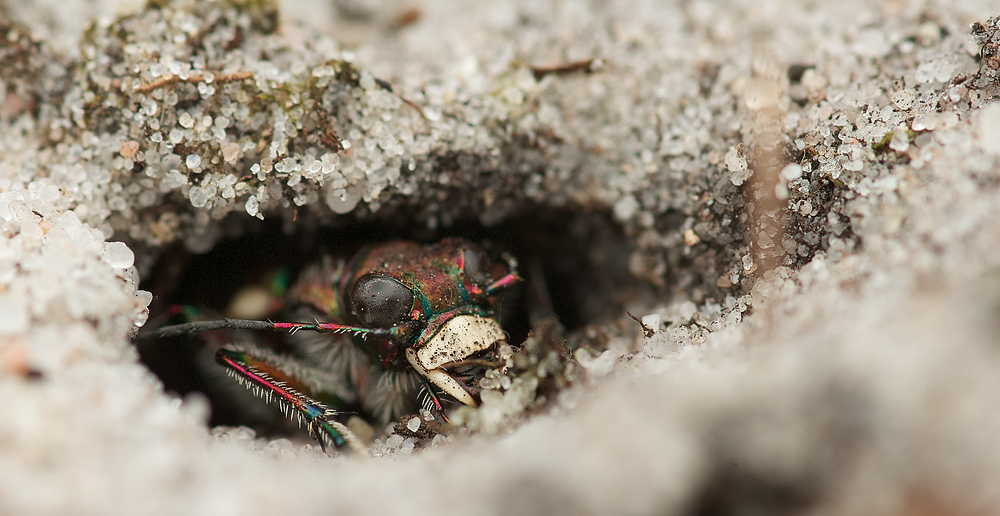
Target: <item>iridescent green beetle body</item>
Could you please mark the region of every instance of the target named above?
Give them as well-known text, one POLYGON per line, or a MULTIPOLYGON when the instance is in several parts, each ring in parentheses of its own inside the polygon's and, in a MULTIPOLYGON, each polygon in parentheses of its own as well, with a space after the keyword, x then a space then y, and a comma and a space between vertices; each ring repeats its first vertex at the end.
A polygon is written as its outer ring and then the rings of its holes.
POLYGON ((466 405, 477 405, 479 398, 478 381, 493 362, 506 336, 493 315, 500 293, 520 280, 512 257, 504 264, 492 262, 480 247, 463 239, 451 238, 425 246, 404 240, 367 246, 347 261, 326 258, 304 270, 284 305, 293 310, 295 319, 315 322, 307 323, 226 320, 161 328, 154 336, 222 328, 289 330, 293 355, 280 355, 250 343, 232 343, 221 348, 215 358, 238 380, 261 398, 276 403, 287 416, 299 418, 324 448, 360 447, 358 441, 337 419, 340 407, 355 406, 381 424, 422 407, 444 416, 442 400, 453 399, 466 405))

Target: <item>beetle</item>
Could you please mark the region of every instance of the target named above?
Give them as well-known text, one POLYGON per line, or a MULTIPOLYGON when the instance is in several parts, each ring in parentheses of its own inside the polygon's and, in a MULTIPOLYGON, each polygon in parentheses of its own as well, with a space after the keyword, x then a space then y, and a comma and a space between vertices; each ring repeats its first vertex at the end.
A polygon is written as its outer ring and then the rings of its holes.
POLYGON ((279 354, 252 342, 234 342, 223 345, 216 353, 216 361, 244 386, 304 425, 324 450, 363 449, 359 439, 337 419, 340 407, 358 405, 382 424, 405 414, 422 394, 420 405, 447 420, 442 400, 453 400, 472 407, 479 403, 479 382, 488 368, 501 366, 498 351, 507 338, 494 315, 502 293, 521 280, 514 257, 504 256, 505 263, 491 260, 481 247, 462 238, 446 238, 436 243, 423 245, 410 241, 394 241, 366 246, 348 260, 336 260, 328 256, 305 268, 284 301, 295 319, 314 322, 276 322, 257 320, 225 319, 167 326, 138 335, 138 339, 160 338, 219 329, 288 331, 293 354, 279 354))

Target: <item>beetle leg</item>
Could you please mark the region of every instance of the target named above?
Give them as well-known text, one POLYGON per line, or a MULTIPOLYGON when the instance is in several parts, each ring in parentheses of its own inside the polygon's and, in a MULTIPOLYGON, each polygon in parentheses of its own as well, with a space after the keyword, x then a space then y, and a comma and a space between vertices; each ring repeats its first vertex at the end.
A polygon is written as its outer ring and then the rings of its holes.
POLYGON ((451 423, 445 412, 440 399, 434 391, 430 382, 425 378, 422 386, 418 395, 422 398, 421 407, 425 410, 434 414, 438 414, 447 423, 451 423))
POLYGON ((237 346, 230 348, 221 348, 216 355, 216 360, 225 367, 230 374, 259 397, 270 403, 276 404, 287 417, 296 419, 300 425, 304 424, 312 437, 317 439, 322 449, 363 451, 365 447, 357 437, 344 425, 333 418, 340 413, 307 394, 310 388, 300 380, 275 363, 273 354, 245 346, 237 346))

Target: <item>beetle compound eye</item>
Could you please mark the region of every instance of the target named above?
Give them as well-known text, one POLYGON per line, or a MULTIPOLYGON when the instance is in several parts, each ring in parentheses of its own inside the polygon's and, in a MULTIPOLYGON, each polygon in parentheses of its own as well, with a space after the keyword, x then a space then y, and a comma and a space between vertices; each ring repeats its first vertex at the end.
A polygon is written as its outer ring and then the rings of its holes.
POLYGON ((389 328, 405 321, 410 312, 413 302, 413 294, 411 290, 398 281, 390 277, 373 275, 364 275, 356 282, 351 294, 351 301, 354 314, 363 326, 371 328, 389 328))

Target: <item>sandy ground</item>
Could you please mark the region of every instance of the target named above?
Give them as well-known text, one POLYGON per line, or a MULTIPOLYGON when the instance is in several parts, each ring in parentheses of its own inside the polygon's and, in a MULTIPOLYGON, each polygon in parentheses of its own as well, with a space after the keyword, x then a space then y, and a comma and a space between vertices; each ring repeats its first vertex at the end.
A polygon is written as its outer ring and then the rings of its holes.
POLYGON ((782 512, 857 514, 970 514, 1000 511, 1000 374, 1000 174, 1000 116, 991 2, 795 2, 412 2, 347 0, 283 5, 277 26, 263 3, 181 2, 159 10, 135 3, 6 2, 0 52, 0 427, 0 512, 12 514, 225 514, 389 512, 403 514, 758 514, 782 512), (139 361, 128 337, 145 322, 151 295, 136 286, 162 248, 177 241, 204 252, 224 234, 223 219, 285 218, 305 206, 316 225, 345 213, 367 218, 406 212, 430 229, 446 232, 454 220, 472 217, 487 226, 499 224, 530 205, 606 214, 623 228, 628 273, 654 287, 625 300, 657 333, 643 339, 623 312, 602 323, 609 351, 575 356, 584 373, 540 414, 524 419, 512 397, 487 399, 475 432, 417 451, 399 439, 378 441, 376 458, 330 457, 291 441, 257 439, 245 429, 208 432, 204 401, 171 399, 139 361), (318 109, 336 120, 336 139, 309 118, 318 109))

